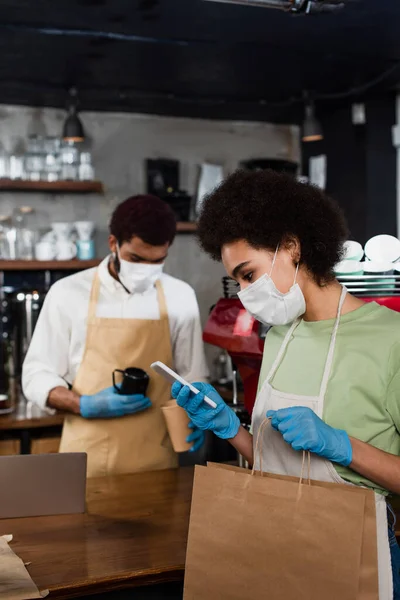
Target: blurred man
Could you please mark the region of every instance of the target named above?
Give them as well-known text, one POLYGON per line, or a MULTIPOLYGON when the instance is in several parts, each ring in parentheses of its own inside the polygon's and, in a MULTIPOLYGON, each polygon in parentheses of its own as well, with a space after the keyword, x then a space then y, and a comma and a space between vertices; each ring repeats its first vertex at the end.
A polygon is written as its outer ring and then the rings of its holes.
MULTIPOLYGON (((176 233, 175 216, 166 202, 152 196, 138 196, 129 198, 117 207, 111 218, 109 241, 111 253, 99 266, 62 279, 53 285, 46 297, 23 368, 23 388, 27 399, 40 406, 67 411, 60 448, 60 452, 86 452, 88 456, 88 476, 100 476, 109 474, 162 469, 177 466, 177 458, 172 448, 160 407, 170 399, 170 384, 150 369, 151 362, 159 360, 170 366, 187 380, 204 380, 208 376, 203 347, 199 312, 194 290, 187 284, 163 273, 163 266, 176 233), (122 395, 111 386, 113 369, 123 369, 137 366, 151 377, 146 396, 140 394, 122 395)), ((190 438, 194 443, 192 450, 197 450, 204 442, 203 433, 194 428, 190 438)))

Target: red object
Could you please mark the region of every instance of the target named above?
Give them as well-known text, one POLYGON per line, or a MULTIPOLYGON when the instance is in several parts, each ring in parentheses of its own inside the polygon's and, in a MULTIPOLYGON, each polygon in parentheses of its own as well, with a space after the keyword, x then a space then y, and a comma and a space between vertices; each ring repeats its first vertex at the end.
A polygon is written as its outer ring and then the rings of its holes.
POLYGON ((243 308, 239 312, 236 319, 233 331, 234 336, 248 337, 252 337, 253 328, 255 319, 243 308))
MULTIPOLYGON (((246 408, 251 415, 257 392, 258 381, 262 360, 264 345, 264 340, 259 336, 260 324, 247 314, 239 299, 222 298, 217 303, 210 314, 203 333, 203 340, 206 342, 226 350, 237 367, 243 382, 246 408)), ((362 298, 367 302, 374 301, 400 313, 400 297, 389 297, 362 298)))
POLYGON ((256 395, 264 345, 264 340, 259 337, 259 323, 252 318, 248 318, 239 299, 227 299, 220 299, 210 314, 204 330, 203 337, 205 342, 224 349, 228 352, 239 371, 244 387, 245 405, 250 415, 253 409, 256 395))
POLYGON ((388 297, 383 297, 361 298, 366 302, 372 302, 374 301, 381 305, 385 306, 388 308, 397 312, 400 312, 400 297, 398 296, 386 296, 388 297))

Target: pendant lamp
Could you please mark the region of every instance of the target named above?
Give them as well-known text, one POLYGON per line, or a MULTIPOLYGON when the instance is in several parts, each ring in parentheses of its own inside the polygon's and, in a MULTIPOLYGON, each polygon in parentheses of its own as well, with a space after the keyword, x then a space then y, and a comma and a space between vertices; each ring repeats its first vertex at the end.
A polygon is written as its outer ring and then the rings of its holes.
POLYGON ((74 87, 69 90, 69 96, 67 112, 67 116, 64 123, 62 137, 64 141, 75 142, 83 142, 85 139, 84 129, 81 121, 79 118, 77 109, 78 103, 78 98, 77 91, 74 87))

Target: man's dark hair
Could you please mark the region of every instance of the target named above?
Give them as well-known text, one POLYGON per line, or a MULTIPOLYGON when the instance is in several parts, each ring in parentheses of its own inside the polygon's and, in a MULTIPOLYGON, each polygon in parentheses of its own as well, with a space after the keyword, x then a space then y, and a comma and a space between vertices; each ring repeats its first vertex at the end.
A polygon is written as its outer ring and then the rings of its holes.
POLYGON ((231 175, 207 196, 203 204, 198 226, 198 238, 203 249, 214 259, 220 261, 222 248, 225 244, 243 239, 256 249, 264 248, 274 251, 279 243, 283 245, 296 237, 300 243, 301 251, 300 264, 304 265, 315 279, 320 284, 333 278, 333 267, 341 259, 343 242, 347 239, 348 232, 345 220, 341 210, 337 204, 319 188, 297 181, 293 176, 269 170, 257 171, 248 171, 240 170, 231 175))
POLYGON ((148 195, 138 195, 130 197, 116 207, 111 217, 109 228, 111 234, 115 236, 119 245, 130 241, 134 235, 141 238, 145 243, 156 246, 161 246, 167 243, 172 244, 176 234, 176 219, 172 210, 168 204, 156 196, 148 195))

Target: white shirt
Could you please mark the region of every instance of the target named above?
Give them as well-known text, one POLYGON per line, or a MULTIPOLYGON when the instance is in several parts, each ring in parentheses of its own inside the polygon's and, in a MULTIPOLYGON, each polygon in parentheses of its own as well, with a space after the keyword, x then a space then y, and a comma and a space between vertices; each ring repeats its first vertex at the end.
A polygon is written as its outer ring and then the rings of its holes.
MULTIPOLYGON (((96 269, 94 268, 73 275, 60 280, 53 285, 46 296, 23 367, 22 378, 23 391, 27 399, 42 408, 46 406, 48 394, 54 387, 61 386, 66 388, 73 383, 82 359, 86 341, 87 319, 90 293, 96 269)), ((168 312, 174 368, 182 377, 189 381, 203 381, 207 379, 208 373, 204 352, 200 319, 198 306, 194 290, 186 283, 163 273, 160 278, 164 291, 168 312)), ((100 289, 96 315, 100 317, 113 318, 125 318, 156 319, 160 318, 156 288, 154 287, 142 294, 128 294, 121 284, 112 277, 108 270, 109 256, 99 266, 100 289)))

